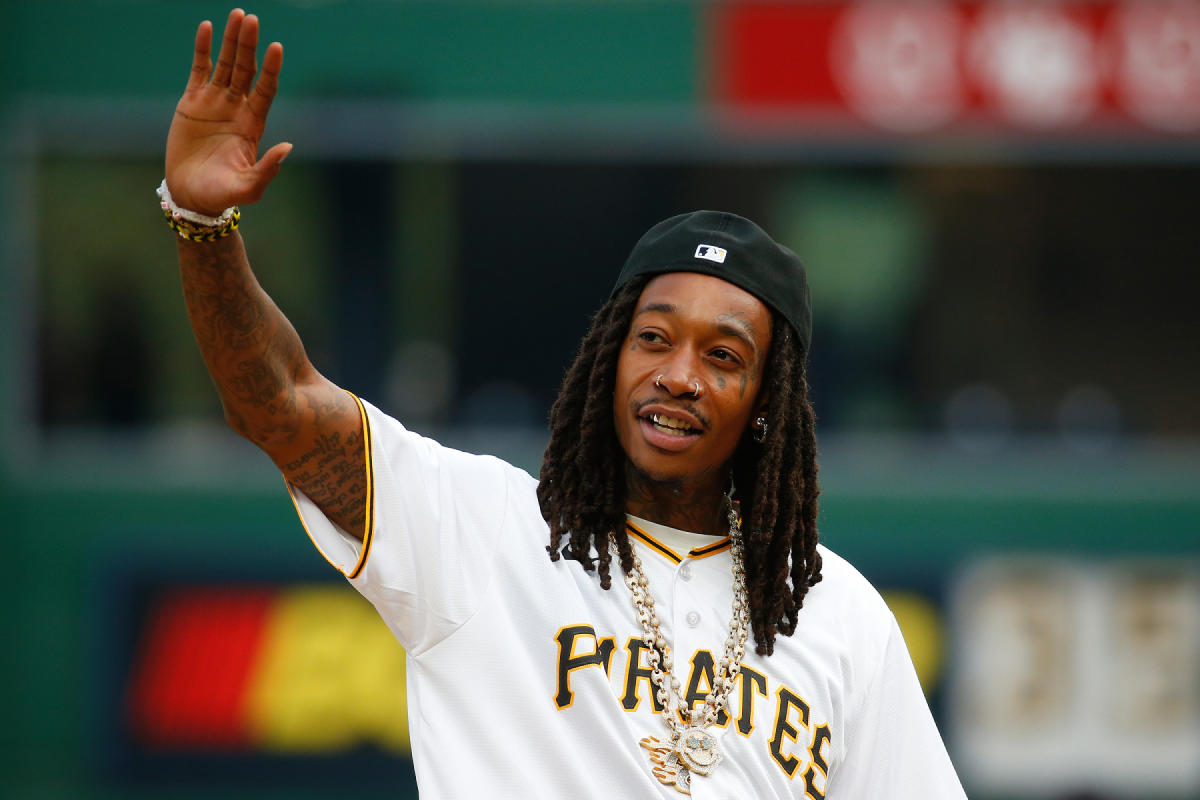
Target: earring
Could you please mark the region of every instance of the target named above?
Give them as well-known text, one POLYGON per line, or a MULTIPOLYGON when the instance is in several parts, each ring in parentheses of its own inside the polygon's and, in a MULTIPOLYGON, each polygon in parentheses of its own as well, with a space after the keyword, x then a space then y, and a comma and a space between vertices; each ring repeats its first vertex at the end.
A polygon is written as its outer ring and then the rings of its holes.
POLYGON ((752 437, 754 441, 761 444, 765 441, 768 427, 766 417, 760 415, 754 422, 752 428, 752 437))

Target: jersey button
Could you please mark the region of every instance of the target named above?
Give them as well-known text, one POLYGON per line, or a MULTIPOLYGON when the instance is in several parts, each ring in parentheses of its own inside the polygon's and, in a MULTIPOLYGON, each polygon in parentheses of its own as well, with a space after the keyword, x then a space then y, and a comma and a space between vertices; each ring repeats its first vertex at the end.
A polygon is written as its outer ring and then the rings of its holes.
POLYGON ((691 611, 686 616, 686 622, 688 626, 693 628, 697 627, 700 622, 700 615, 695 611, 691 611))
POLYGON ((691 568, 689 563, 684 563, 679 570, 679 575, 681 579, 685 581, 689 581, 692 575, 691 568))

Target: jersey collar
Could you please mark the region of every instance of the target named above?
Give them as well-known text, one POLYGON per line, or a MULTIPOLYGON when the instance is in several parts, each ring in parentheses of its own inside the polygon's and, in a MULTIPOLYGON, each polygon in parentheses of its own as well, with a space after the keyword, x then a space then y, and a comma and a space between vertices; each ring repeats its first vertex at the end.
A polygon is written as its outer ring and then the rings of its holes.
POLYGON ((697 559, 707 557, 728 550, 731 544, 731 539, 728 535, 718 539, 714 537, 673 528, 627 514, 627 530, 630 535, 644 544, 653 552, 679 565, 685 558, 697 559))

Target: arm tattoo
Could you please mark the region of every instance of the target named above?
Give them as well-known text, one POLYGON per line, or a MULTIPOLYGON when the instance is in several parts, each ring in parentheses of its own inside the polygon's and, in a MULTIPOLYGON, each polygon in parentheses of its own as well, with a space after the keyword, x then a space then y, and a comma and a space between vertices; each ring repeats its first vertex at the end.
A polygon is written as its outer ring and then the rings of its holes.
POLYGON ((258 284, 249 267, 240 237, 233 236, 208 244, 180 243, 179 254, 184 293, 193 331, 230 419, 242 433, 258 441, 257 432, 276 435, 297 412, 294 377, 307 360, 295 330, 258 284))
POLYGON ((365 450, 361 433, 356 431, 345 434, 338 432, 318 435, 312 449, 291 462, 281 465, 281 469, 289 481, 317 504, 328 517, 356 538, 362 538, 366 520, 367 472, 365 468, 365 450))
POLYGON ((311 498, 331 520, 356 537, 363 536, 367 491, 367 471, 359 410, 354 399, 315 374, 294 327, 260 287, 249 265, 239 234, 210 243, 178 242, 184 294, 195 338, 218 390, 230 425, 270 454, 289 481, 311 498))

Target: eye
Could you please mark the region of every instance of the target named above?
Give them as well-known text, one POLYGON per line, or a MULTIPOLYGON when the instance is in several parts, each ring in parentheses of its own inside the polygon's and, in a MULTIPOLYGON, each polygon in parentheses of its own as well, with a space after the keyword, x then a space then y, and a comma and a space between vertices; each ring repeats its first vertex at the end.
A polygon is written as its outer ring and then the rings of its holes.
POLYGON ((710 355, 717 360, 720 361, 733 364, 737 364, 741 362, 741 359, 733 352, 725 348, 718 348, 713 350, 710 355))
POLYGON ((666 342, 665 338, 660 333, 650 330, 639 332, 638 337, 639 340, 648 344, 661 344, 666 342))

